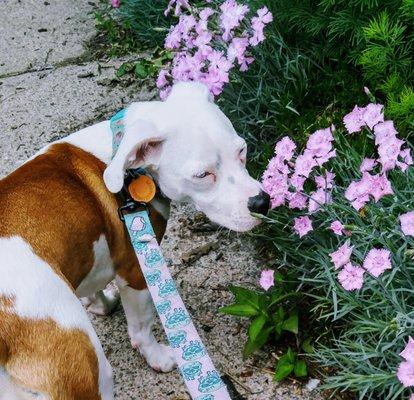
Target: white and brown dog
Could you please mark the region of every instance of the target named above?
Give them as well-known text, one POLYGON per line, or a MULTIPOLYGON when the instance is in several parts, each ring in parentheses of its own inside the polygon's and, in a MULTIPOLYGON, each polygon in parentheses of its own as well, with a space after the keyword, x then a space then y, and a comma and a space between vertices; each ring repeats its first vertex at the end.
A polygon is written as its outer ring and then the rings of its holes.
MULTIPOLYGON (((125 136, 116 155, 112 161, 112 138, 108 120, 86 128, 48 146, 30 160, 0 182, 0 399, 27 398, 62 400, 105 400, 113 398, 112 371, 79 297, 90 297, 90 310, 101 313, 108 309, 110 299, 106 298, 103 289, 115 277, 127 319, 132 346, 139 349, 151 367, 159 371, 171 371, 175 364, 171 349, 157 342, 152 334, 153 308, 150 296, 124 227, 117 214, 119 202, 115 194, 122 188, 125 168, 144 167, 153 175, 165 197, 178 201, 190 201, 213 221, 236 231, 248 231, 260 222, 249 212, 267 213, 270 198, 261 191, 261 185, 249 176, 245 168, 246 144, 236 133, 230 122, 213 102, 206 87, 200 84, 182 83, 175 86, 167 101, 134 103, 127 109, 125 119, 125 136)), ((168 204, 156 198, 151 204, 151 219, 159 241, 163 236, 169 211, 168 204)))

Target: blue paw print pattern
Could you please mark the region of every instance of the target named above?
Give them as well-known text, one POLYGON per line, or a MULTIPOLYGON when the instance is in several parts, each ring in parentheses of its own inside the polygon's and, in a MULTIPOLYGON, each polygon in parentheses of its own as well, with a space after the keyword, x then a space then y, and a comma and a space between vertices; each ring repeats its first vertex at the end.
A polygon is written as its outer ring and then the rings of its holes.
POLYGON ((197 376, 201 374, 202 366, 201 362, 195 361, 197 362, 193 362, 185 364, 181 367, 181 372, 185 380, 195 380, 197 376))
POLYGON ((147 267, 152 268, 156 267, 157 266, 161 263, 163 262, 163 258, 158 250, 153 249, 146 253, 145 258, 145 263, 147 267))
POLYGON ((199 383, 198 389, 201 393, 205 393, 217 390, 221 388, 224 384, 221 379, 220 376, 216 370, 212 370, 214 371, 208 371, 206 376, 202 376, 198 379, 199 383))
POLYGON ((187 361, 192 361, 204 356, 206 353, 204 347, 200 341, 196 340, 194 341, 190 341, 189 344, 188 344, 183 347, 183 351, 182 358, 187 361))
POLYGON ((173 296, 177 294, 177 290, 174 281, 171 279, 161 282, 158 286, 159 292, 159 296, 163 298, 167 298, 173 296))
POLYGON ((158 314, 160 314, 161 315, 166 313, 171 310, 171 302, 167 300, 163 301, 156 303, 155 307, 156 307, 158 314))
POLYGON ((144 275, 148 285, 150 286, 154 286, 158 284, 156 283, 159 283, 161 279, 161 271, 157 269, 156 269, 145 273, 144 275))
POLYGON ((169 334, 168 337, 169 342, 172 348, 179 348, 182 344, 186 342, 187 334, 185 331, 180 330, 169 334))
POLYGON ((166 328, 170 329, 181 328, 187 326, 191 321, 188 315, 184 309, 180 308, 175 308, 172 313, 168 314, 167 315, 165 324, 166 328))
POLYGON ((139 253, 140 254, 144 254, 146 250, 148 245, 146 242, 142 242, 138 240, 138 237, 134 237, 133 241, 132 241, 135 252, 139 253))
POLYGON ((216 398, 213 395, 209 394, 207 395, 203 395, 196 398, 195 400, 213 400, 216 398))

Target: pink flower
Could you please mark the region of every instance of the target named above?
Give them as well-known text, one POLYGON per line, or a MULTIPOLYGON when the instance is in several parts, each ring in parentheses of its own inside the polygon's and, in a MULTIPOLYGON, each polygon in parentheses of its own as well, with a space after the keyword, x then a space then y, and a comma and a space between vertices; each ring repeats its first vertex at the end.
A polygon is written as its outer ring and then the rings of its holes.
POLYGON ((402 158, 402 161, 397 161, 397 166, 400 167, 403 172, 405 172, 411 164, 412 166, 413 164, 413 158, 412 158, 410 149, 405 149, 400 152, 399 157, 402 158))
POLYGON ((167 77, 168 75, 169 77, 168 71, 164 69, 160 70, 156 83, 157 87, 160 88, 161 88, 168 84, 167 77))
POLYGON ((251 21, 251 25, 253 30, 253 34, 249 41, 252 46, 256 46, 265 39, 263 31, 264 31, 265 25, 273 21, 273 17, 271 12, 265 6, 259 9, 257 13, 257 17, 253 17, 251 21))
POLYGON ((414 363, 414 339, 410 336, 407 344, 403 351, 399 354, 402 357, 407 361, 414 363))
POLYGON ((355 106, 353 110, 343 118, 343 122, 344 122, 346 128, 350 134, 352 133, 359 132, 361 129, 365 124, 365 123, 363 119, 363 109, 358 107, 359 106, 355 106))
POLYGON ((302 191, 303 189, 304 184, 306 180, 306 178, 298 175, 299 174, 295 173, 290 177, 289 183, 290 181, 290 185, 291 185, 298 191, 302 191))
POLYGON ((350 291, 361 289, 364 279, 363 280, 364 271, 361 267, 357 266, 353 266, 351 263, 347 263, 342 270, 338 273, 338 279, 340 283, 345 290, 350 291))
POLYGON ((166 87, 164 87, 160 92, 160 96, 161 100, 163 100, 167 99, 168 96, 171 91, 172 87, 170 86, 166 87))
POLYGON ((307 202, 307 197, 300 193, 300 192, 297 192, 293 193, 289 193, 288 196, 289 203, 288 204, 289 208, 294 209, 296 208, 301 210, 306 208, 307 202))
POLYGON ((331 222, 330 229, 337 235, 342 235, 343 233, 344 225, 343 227, 342 223, 338 220, 331 222))
POLYGON ((397 377, 404 387, 410 387, 414 386, 414 363, 412 362, 407 361, 405 362, 400 363, 397 373, 397 377))
POLYGON ((249 43, 247 38, 242 37, 238 38, 233 38, 227 50, 227 57, 232 63, 236 59, 240 66, 240 70, 243 71, 247 70, 249 64, 250 64, 254 61, 254 57, 246 57, 246 53, 249 43))
POLYGON ((401 229, 404 234, 408 236, 414 236, 414 211, 411 211, 404 214, 400 215, 399 219, 401 224, 401 229))
POLYGON ((262 288, 267 291, 270 287, 274 286, 274 270, 269 269, 267 270, 263 270, 261 273, 260 281, 259 282, 262 288))
POLYGON ((296 145, 287 135, 280 140, 276 143, 275 149, 275 153, 280 156, 285 160, 290 161, 293 156, 295 148, 296 150, 296 145))
POLYGON ((324 156, 332 150, 332 143, 330 143, 334 140, 331 128, 327 128, 325 129, 318 130, 309 136, 306 147, 307 149, 311 150, 313 155, 317 157, 320 157, 324 156))
POLYGON ((374 104, 372 103, 365 107, 363 114, 363 119, 366 125, 371 129, 377 124, 384 121, 383 106, 379 104, 374 104))
POLYGON ((376 145, 379 145, 385 142, 390 139, 396 138, 397 132, 394 126, 393 121, 386 121, 376 125, 374 128, 375 142, 376 145))
POLYGON ((390 181, 387 178, 385 174, 379 175, 381 174, 377 175, 371 176, 371 188, 370 193, 374 198, 375 202, 377 202, 383 197, 386 195, 390 195, 394 193, 392 189, 390 181))
POLYGON ((401 151, 401 147, 405 142, 395 137, 393 137, 381 143, 378 147, 379 161, 383 165, 382 172, 395 168, 399 155, 401 151))
POLYGON ((235 0, 227 0, 219 6, 222 12, 220 16, 220 26, 224 31, 222 36, 225 41, 231 40, 232 36, 232 30, 239 26, 245 15, 249 11, 249 7, 246 5, 242 5, 238 4, 235 0))
POLYGON ((369 200, 369 195, 372 188, 371 183, 371 175, 368 173, 363 173, 363 178, 359 181, 352 181, 348 187, 345 192, 345 198, 350 201, 354 208, 358 210, 364 206, 369 200))
POLYGON ((360 166, 360 172, 366 172, 370 171, 375 167, 377 163, 375 159, 365 158, 364 158, 360 166))
POLYGON ((199 20, 198 25, 196 29, 198 33, 199 33, 208 29, 207 25, 208 21, 208 18, 214 14, 214 10, 212 8, 208 7, 201 9, 201 11, 199 13, 199 20))
POLYGON ((321 188, 320 188, 315 191, 315 192, 311 193, 309 201, 309 204, 308 209, 310 213, 312 213, 316 211, 320 208, 321 205, 326 204, 330 204, 331 202, 331 196, 329 192, 321 188))
POLYGON ((305 150, 303 154, 299 155, 296 160, 295 169, 295 174, 302 176, 307 178, 314 167, 318 165, 314 158, 312 154, 309 150, 305 150))
POLYGON ((274 208, 284 204, 286 196, 288 192, 288 188, 287 175, 281 173, 277 171, 272 171, 268 169, 265 172, 263 176, 263 187, 264 191, 270 195, 271 199, 271 204, 272 208, 274 208))
POLYGON ((335 269, 341 268, 343 266, 349 262, 353 250, 353 246, 349 246, 349 241, 347 241, 340 247, 334 252, 329 254, 331 258, 332 263, 334 264, 335 269))
POLYGON ((117 8, 121 7, 120 6, 120 2, 122 1, 118 0, 111 0, 111 3, 112 7, 117 8))
POLYGON ((167 16, 171 10, 175 2, 175 16, 179 16, 182 12, 181 8, 189 9, 190 7, 188 0, 170 0, 170 1, 167 8, 164 12, 164 15, 167 16))
POLYGON ((375 277, 379 277, 386 269, 390 269, 392 268, 391 264, 390 253, 387 249, 380 249, 372 248, 368 253, 364 261, 363 266, 371 275, 375 277))
POLYGON ((301 216, 303 217, 298 217, 294 218, 294 230, 299 236, 301 238, 308 233, 308 232, 313 230, 312 226, 312 222, 310 218, 307 216, 301 216))
POLYGON ((333 186, 333 182, 335 175, 335 174, 329 171, 326 171, 325 176, 316 176, 315 178, 315 182, 318 188, 327 189, 331 189, 333 186))

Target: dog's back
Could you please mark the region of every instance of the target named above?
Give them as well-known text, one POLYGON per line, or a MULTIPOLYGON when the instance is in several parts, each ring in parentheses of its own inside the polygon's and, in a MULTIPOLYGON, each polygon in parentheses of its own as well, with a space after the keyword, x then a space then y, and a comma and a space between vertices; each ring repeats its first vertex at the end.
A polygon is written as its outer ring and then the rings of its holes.
MULTIPOLYGON (((103 164, 83 151, 67 144, 57 144, 46 153, 30 161, 0 182, 0 360, 2 375, 22 393, 30 395, 30 391, 47 394, 48 398, 59 400, 79 399, 92 400, 111 398, 110 389, 101 386, 112 373, 92 326, 74 291, 85 276, 94 261, 93 244, 107 228, 101 214, 103 209, 96 203, 100 195, 93 192, 103 186, 90 181, 102 175, 103 164)), ((108 194, 111 198, 104 201, 115 202, 113 196, 108 194)))

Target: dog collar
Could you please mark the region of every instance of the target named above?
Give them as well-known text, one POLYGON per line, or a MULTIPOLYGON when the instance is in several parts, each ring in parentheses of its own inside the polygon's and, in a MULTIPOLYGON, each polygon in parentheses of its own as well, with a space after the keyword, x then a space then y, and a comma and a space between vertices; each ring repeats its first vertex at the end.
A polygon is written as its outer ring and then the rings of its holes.
MULTIPOLYGON (((127 170, 125 177, 122 205, 119 209, 119 215, 127 230, 135 253, 157 311, 176 359, 177 365, 192 399, 197 400, 230 400, 231 398, 223 381, 214 366, 200 338, 175 284, 157 241, 146 206, 147 201, 136 200, 129 189, 133 180, 145 175, 145 170, 127 170)), ((110 121, 112 136, 113 150, 112 157, 116 154, 125 132, 125 126, 124 122, 125 110, 121 110, 110 121)))

